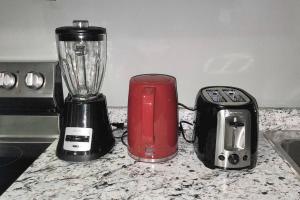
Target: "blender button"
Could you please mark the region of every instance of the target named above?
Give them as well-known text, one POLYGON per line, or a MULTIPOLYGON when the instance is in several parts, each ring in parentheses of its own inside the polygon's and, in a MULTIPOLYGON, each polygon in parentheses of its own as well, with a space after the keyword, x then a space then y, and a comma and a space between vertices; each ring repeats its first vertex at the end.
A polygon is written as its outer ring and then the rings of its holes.
POLYGON ((245 156, 244 154, 243 159, 245 162, 248 158, 248 156, 246 155, 245 156))
POLYGON ((219 155, 218 157, 220 161, 221 159, 221 161, 225 160, 225 157, 223 155, 219 155))

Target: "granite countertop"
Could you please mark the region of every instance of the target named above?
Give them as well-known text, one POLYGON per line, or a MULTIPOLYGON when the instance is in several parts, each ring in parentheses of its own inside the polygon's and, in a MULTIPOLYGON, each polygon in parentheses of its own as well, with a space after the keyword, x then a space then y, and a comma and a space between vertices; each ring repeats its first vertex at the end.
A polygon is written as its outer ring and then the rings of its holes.
MULTIPOLYGON (((264 138, 260 133, 258 152, 258 165, 252 170, 228 171, 219 169, 211 170, 205 167, 195 154, 192 146, 179 137, 179 151, 176 157, 162 164, 153 164, 137 162, 128 156, 126 147, 118 140, 112 152, 95 161, 80 163, 71 163, 58 160, 55 155, 56 141, 35 161, 1 197, 1 199, 114 199, 290 199, 300 199, 300 182, 287 165, 264 138)), ((300 129, 300 110, 292 109, 260 109, 260 130, 300 129)), ((126 108, 109 110, 111 122, 126 121, 126 108)), ((181 110, 180 115, 181 119, 192 121, 193 113, 181 110)), ((191 128, 186 133, 191 134, 191 128)))

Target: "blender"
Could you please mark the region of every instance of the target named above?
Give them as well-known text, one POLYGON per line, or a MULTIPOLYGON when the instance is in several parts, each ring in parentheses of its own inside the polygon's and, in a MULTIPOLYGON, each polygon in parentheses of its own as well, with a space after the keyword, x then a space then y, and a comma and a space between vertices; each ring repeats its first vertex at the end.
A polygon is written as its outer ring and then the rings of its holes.
POLYGON ((88 20, 73 20, 73 26, 67 26, 56 28, 56 40, 60 67, 69 93, 65 100, 63 112, 60 118, 60 137, 56 151, 56 155, 63 160, 76 162, 85 161, 96 159, 110 151, 114 145, 115 141, 112 132, 108 116, 106 101, 106 97, 100 92, 100 90, 104 76, 106 63, 106 52, 107 40, 106 29, 101 27, 89 26, 88 20))

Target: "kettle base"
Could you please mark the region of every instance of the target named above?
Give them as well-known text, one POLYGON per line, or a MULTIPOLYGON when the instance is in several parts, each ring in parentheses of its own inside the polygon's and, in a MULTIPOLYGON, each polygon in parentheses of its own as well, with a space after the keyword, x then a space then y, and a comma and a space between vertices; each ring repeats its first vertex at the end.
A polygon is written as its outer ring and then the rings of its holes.
POLYGON ((149 163, 158 163, 165 162, 173 158, 177 155, 177 151, 173 154, 172 154, 169 156, 162 158, 155 159, 149 158, 144 158, 136 156, 132 154, 128 151, 128 155, 132 158, 137 161, 149 163))

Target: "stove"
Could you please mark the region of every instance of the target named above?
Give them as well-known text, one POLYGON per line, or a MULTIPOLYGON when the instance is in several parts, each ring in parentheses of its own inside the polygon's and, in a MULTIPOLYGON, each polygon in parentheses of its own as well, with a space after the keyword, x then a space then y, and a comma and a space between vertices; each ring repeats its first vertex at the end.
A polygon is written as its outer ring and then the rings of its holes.
POLYGON ((59 135, 59 116, 63 107, 63 96, 61 76, 57 62, 0 62, 0 195, 18 178, 59 135))
POLYGON ((21 175, 38 157, 51 143, 54 140, 43 141, 41 140, 36 142, 32 141, 22 142, 19 143, 15 142, 11 143, 3 141, 0 142, 0 195, 21 175))

